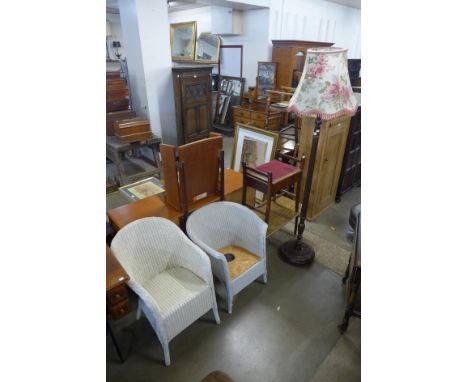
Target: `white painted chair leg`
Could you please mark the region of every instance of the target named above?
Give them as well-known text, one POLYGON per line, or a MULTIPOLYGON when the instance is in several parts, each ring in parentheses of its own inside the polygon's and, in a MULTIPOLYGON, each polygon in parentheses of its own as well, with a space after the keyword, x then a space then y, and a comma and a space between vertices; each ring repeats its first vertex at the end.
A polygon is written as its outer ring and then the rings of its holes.
POLYGON ((213 307, 213 312, 215 320, 217 324, 220 324, 220 320, 219 313, 216 307, 213 307))
POLYGON ((265 285, 267 282, 267 274, 266 272, 261 276, 262 278, 262 280, 265 285))
POLYGON ((164 354, 164 358, 165 364, 166 366, 170 366, 171 361, 170 360, 169 344, 167 343, 162 343, 163 350, 164 354))

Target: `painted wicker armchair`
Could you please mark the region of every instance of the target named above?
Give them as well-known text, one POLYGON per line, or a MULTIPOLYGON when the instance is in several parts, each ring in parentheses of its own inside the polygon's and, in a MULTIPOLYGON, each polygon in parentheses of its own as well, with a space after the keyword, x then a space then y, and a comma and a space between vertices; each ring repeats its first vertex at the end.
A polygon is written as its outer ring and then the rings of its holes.
POLYGON ((139 297, 138 319, 143 309, 163 348, 166 367, 170 365, 169 342, 183 330, 207 312, 212 309, 217 324, 220 322, 217 307, 209 258, 203 251, 191 242, 175 224, 164 218, 148 217, 131 223, 119 231, 112 242, 111 249, 130 277, 128 285, 139 297))
POLYGON ((236 203, 228 202, 215 202, 207 205, 197 210, 188 217, 186 228, 188 236, 210 256, 213 273, 222 283, 224 287, 216 291, 227 299, 228 313, 232 313, 233 297, 258 278, 262 277, 263 282, 267 283, 266 252, 266 234, 268 225, 253 212, 246 207, 236 203), (234 260, 230 261, 234 255, 234 260))

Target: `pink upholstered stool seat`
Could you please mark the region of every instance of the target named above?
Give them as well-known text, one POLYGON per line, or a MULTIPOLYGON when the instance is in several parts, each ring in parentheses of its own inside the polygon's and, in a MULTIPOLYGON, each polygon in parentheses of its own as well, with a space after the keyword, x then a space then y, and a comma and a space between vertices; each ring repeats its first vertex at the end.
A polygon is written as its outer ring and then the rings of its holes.
POLYGON ((296 173, 301 172, 301 169, 286 163, 285 163, 275 159, 269 162, 268 162, 256 167, 257 170, 269 173, 272 173, 272 178, 274 182, 285 177, 288 177, 296 173))
POLYGON ((299 204, 299 197, 301 186, 302 170, 305 157, 298 159, 285 154, 277 153, 276 157, 286 160, 284 161, 274 159, 255 168, 248 166, 244 161, 243 166, 243 185, 242 204, 247 206, 266 216, 264 221, 268 223, 271 209, 271 200, 281 195, 287 195, 294 198, 295 204, 295 211, 298 212, 299 204), (248 204, 246 198, 246 190, 248 186, 264 194, 264 201, 259 204, 248 204), (267 205, 264 212, 260 205, 267 205), (294 186, 294 192, 292 192, 291 186, 294 186), (288 163, 294 162, 295 166, 288 163))

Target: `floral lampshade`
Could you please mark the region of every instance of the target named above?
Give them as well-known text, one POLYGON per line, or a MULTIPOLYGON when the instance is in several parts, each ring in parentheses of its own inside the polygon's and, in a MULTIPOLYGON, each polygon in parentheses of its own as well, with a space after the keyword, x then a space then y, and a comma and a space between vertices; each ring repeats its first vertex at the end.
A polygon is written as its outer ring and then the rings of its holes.
POLYGON ((341 48, 328 47, 326 48, 312 48, 307 50, 307 55, 304 68, 300 82, 289 104, 288 111, 296 113, 299 117, 314 116, 319 116, 325 120, 331 119, 342 116, 353 116, 356 112, 358 105, 353 93, 349 77, 347 61, 347 49, 341 48))

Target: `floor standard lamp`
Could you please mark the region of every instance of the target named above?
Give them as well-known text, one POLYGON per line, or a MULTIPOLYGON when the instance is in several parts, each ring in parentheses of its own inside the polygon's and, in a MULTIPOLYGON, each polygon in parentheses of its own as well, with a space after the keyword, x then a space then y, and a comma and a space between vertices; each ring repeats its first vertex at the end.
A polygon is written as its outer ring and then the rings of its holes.
POLYGON ((349 77, 347 59, 347 49, 341 48, 330 47, 326 48, 314 48, 308 49, 304 68, 300 82, 288 106, 288 112, 294 112, 296 116, 304 118, 315 117, 315 126, 307 170, 297 238, 284 243, 280 247, 281 254, 287 261, 295 265, 306 265, 313 261, 315 254, 314 249, 302 241, 302 237, 304 230, 313 178, 313 174, 322 121, 337 118, 343 116, 352 116, 356 113, 358 105, 353 93, 349 77))

